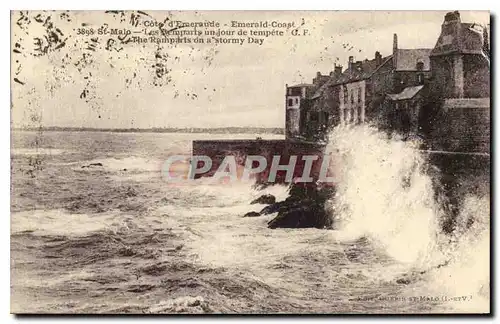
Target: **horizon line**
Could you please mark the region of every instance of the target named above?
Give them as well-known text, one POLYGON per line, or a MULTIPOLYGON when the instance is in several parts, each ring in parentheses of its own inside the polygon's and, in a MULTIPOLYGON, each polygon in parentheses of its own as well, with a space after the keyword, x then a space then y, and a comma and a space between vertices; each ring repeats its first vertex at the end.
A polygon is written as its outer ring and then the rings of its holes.
POLYGON ((114 132, 181 132, 226 131, 261 131, 273 133, 284 134, 285 128, 283 127, 269 127, 247 126, 211 127, 160 127, 138 128, 131 127, 125 128, 84 127, 62 126, 25 126, 23 127, 11 127, 11 131, 91 131, 114 132))

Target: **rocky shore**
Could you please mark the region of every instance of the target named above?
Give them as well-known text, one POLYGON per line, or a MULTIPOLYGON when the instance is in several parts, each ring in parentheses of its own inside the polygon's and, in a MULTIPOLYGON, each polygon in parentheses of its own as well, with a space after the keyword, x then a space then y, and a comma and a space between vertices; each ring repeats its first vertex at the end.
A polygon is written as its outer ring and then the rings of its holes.
POLYGON ((277 216, 268 222, 268 227, 272 229, 279 228, 330 228, 333 224, 330 216, 326 209, 325 203, 334 194, 334 187, 323 187, 321 188, 316 185, 292 184, 289 190, 289 195, 285 200, 276 202, 275 196, 269 195, 263 195, 251 202, 254 204, 269 204, 259 212, 251 211, 244 215, 244 217, 256 217, 269 214, 278 213, 277 216))

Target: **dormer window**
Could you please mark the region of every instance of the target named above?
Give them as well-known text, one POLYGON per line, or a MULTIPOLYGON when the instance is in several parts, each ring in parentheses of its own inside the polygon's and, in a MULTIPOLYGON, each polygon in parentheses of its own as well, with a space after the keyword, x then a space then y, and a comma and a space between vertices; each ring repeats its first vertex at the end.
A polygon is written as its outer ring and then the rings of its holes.
POLYGON ((418 63, 417 61, 416 67, 417 71, 423 71, 424 67, 424 63, 420 61, 418 63))

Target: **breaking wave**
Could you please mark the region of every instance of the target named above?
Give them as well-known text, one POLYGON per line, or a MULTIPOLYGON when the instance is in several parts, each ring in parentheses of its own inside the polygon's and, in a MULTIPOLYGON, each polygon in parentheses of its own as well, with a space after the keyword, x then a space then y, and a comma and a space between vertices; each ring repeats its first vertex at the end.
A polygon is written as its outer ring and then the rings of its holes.
MULTIPOLYGON (((278 202, 289 196, 286 186, 277 185, 258 190, 252 182, 216 183, 205 177, 178 187, 161 179, 162 154, 173 150, 168 140, 162 150, 157 148, 157 135, 143 138, 151 142, 148 149, 142 146, 124 155, 120 144, 99 151, 85 145, 74 148, 78 155, 54 155, 35 180, 14 168, 11 253, 15 270, 21 269, 13 275, 12 291, 13 309, 32 312, 107 313, 264 313, 364 313, 487 312, 489 304, 489 196, 470 193, 463 198, 453 233, 443 233, 441 225, 448 212, 436 202, 435 177, 430 174, 426 155, 417 150, 418 143, 390 138, 367 125, 334 129, 330 135, 332 172, 337 178, 337 189, 328 206, 334 219, 334 230, 308 229, 269 229, 266 224, 275 214, 258 217, 242 217, 249 211, 259 211, 265 206, 249 202, 263 194, 273 194, 278 202), (455 300, 451 302, 410 302, 401 298, 410 296, 446 296, 455 300)), ((110 143, 121 143, 123 134, 110 135, 110 143)), ((78 133, 79 137, 94 139, 100 134, 78 133)), ((14 157, 25 164, 28 156, 20 155, 14 157)), ((176 144, 175 153, 189 154, 189 146, 179 153, 176 144)))
POLYGON ((329 203, 336 226, 336 238, 342 241, 350 241, 366 237, 378 248, 399 263, 407 265, 408 270, 429 277, 427 281, 432 293, 438 292, 447 296, 472 296, 476 303, 460 303, 466 310, 487 311, 489 303, 489 197, 467 196, 456 219, 456 228, 452 234, 445 234, 440 225, 445 217, 450 217, 437 201, 433 182, 425 156, 418 148, 419 143, 387 136, 369 125, 338 127, 331 132, 327 149, 334 163, 331 167, 337 178, 337 192, 329 203))

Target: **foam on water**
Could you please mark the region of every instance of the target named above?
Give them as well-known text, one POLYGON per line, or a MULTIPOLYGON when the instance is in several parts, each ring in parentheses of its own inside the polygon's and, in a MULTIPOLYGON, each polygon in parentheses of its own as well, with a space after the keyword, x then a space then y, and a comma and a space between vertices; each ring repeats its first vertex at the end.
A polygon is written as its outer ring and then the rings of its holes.
POLYGON ((275 265, 284 264, 299 268, 304 255, 325 261, 314 260, 331 271, 324 273, 308 268, 309 281, 319 275, 329 284, 335 285, 350 278, 359 278, 351 289, 360 289, 370 283, 394 282, 403 276, 411 277, 411 294, 453 296, 460 294, 472 295, 476 303, 446 304, 455 310, 463 306, 467 311, 484 308, 489 300, 484 288, 489 282, 489 246, 488 198, 471 197, 467 199, 457 222, 462 225, 452 237, 441 232, 440 221, 444 214, 436 200, 431 176, 425 172, 428 166, 424 155, 417 149, 418 143, 389 138, 372 127, 365 126, 339 127, 331 132, 328 148, 332 155, 332 170, 336 178, 337 191, 330 203, 336 229, 332 231, 312 229, 269 230, 265 224, 276 215, 270 215, 253 218, 241 218, 245 213, 252 210, 258 211, 264 206, 248 204, 251 200, 264 193, 271 193, 280 201, 287 197, 287 186, 272 186, 263 191, 254 190, 252 182, 216 183, 207 178, 198 179, 180 188, 191 205, 181 209, 173 205, 162 206, 158 211, 165 214, 168 223, 182 233, 190 233, 189 245, 193 262, 237 269, 245 269, 264 280, 297 292, 304 285, 279 279, 280 270, 273 270, 275 265), (364 263, 363 267, 356 263, 334 266, 339 262, 343 263, 343 249, 357 251, 364 263), (453 279, 471 276, 474 271, 476 277, 465 285, 453 279), (365 255, 372 246, 379 256, 365 255), (473 227, 466 226, 472 216, 476 220, 473 227), (370 247, 356 242, 367 238, 370 247), (393 261, 385 261, 380 255, 387 255, 393 261), (332 259, 327 258, 328 253, 336 254, 332 259))
POLYGON ((104 168, 111 171, 119 171, 125 169, 133 171, 140 171, 145 172, 149 171, 153 172, 161 170, 161 165, 162 161, 157 159, 147 158, 139 156, 129 156, 131 157, 117 158, 112 158, 98 159, 87 162, 90 163, 102 163, 104 168))
MULTIPOLYGON (((282 245, 285 240, 290 240, 294 233, 273 232, 267 229, 266 222, 276 215, 269 215, 256 218, 243 218, 242 216, 250 210, 260 211, 265 205, 255 204, 250 206, 250 201, 263 194, 274 194, 277 200, 285 199, 287 195, 287 187, 279 185, 268 187, 262 190, 257 190, 252 181, 237 181, 227 185, 219 183, 213 183, 209 178, 202 178, 188 183, 189 186, 182 186, 182 195, 189 197, 189 206, 181 208, 175 205, 167 204, 158 209, 156 213, 162 213, 168 224, 181 233, 188 234, 191 238, 189 245, 193 251, 193 258, 200 263, 226 267, 248 265, 255 263, 265 264, 276 260, 276 254, 280 253, 284 256, 290 249, 303 248, 292 244, 282 245)), ((297 238, 301 235, 297 231, 297 238)))
POLYGON ((25 155, 29 156, 42 155, 58 155, 71 153, 71 151, 67 150, 51 148, 46 148, 38 147, 36 148, 12 148, 11 151, 11 155, 25 155))
POLYGON ((458 227, 453 234, 450 244, 442 247, 443 252, 449 256, 449 262, 448 266, 433 270, 430 274, 429 287, 436 287, 439 292, 452 296, 467 299, 453 302, 447 308, 468 312, 488 312, 490 299, 490 220, 489 199, 484 197, 467 196, 457 220, 458 227), (468 226, 472 220, 473 224, 468 226))
POLYGON ((251 179, 234 181, 228 184, 218 182, 214 182, 211 178, 201 178, 193 181, 189 181, 185 187, 184 190, 194 195, 201 196, 217 197, 217 199, 213 201, 214 206, 226 205, 231 206, 238 203, 248 204, 252 200, 264 194, 271 194, 275 196, 277 201, 284 200, 288 195, 288 190, 287 186, 279 185, 270 186, 262 190, 258 190, 255 186, 255 181, 251 179))
POLYGON ((378 244, 392 257, 400 261, 413 264, 426 256, 433 247, 438 229, 439 208, 434 202, 431 178, 422 172, 424 161, 413 143, 389 139, 370 126, 337 127, 330 135, 330 143, 328 149, 333 152, 334 172, 337 178, 337 193, 332 201, 333 215, 340 230, 337 234, 338 239, 350 240, 366 236, 378 244))
POLYGON ((32 232, 39 235, 54 235, 75 236, 84 235, 92 232, 116 230, 121 229, 128 225, 123 221, 123 217, 117 212, 103 213, 98 215, 88 214, 74 214, 61 209, 53 210, 35 210, 12 213, 11 222, 11 233, 32 232))
POLYGON ((418 143, 406 142, 388 137, 368 125, 350 127, 338 127, 331 132, 328 150, 333 154, 334 165, 332 167, 337 178, 337 194, 330 202, 337 229, 334 234, 337 239, 344 241, 365 237, 392 258, 402 264, 406 264, 408 270, 415 269, 425 270, 427 283, 421 288, 422 293, 436 293, 451 297, 458 295, 472 296, 474 303, 466 302, 447 305, 455 309, 470 311, 478 310, 487 311, 489 302, 489 197, 468 196, 456 221, 457 228, 451 237, 443 233, 438 222, 445 215, 436 202, 431 178, 426 172, 425 159, 416 148, 418 143))
MULTIPOLYGON (((436 311, 435 305, 355 301, 356 297, 405 295, 472 296, 470 301, 446 303, 436 306, 447 311, 487 311, 489 299, 489 197, 467 196, 457 220, 459 226, 453 235, 442 234, 438 223, 443 214, 435 200, 430 176, 426 174, 425 158, 415 148, 416 144, 388 138, 369 126, 333 129, 329 146, 335 163, 332 167, 337 179, 337 192, 330 202, 336 227, 334 231, 314 229, 267 229, 267 222, 277 214, 250 218, 241 217, 247 212, 261 210, 264 205, 250 205, 251 200, 270 192, 279 202, 288 196, 287 187, 278 185, 258 191, 253 182, 215 183, 207 177, 176 186, 161 180, 162 157, 152 158, 140 150, 122 158, 123 150, 110 158, 110 152, 86 152, 80 161, 70 155, 72 165, 61 164, 47 165, 45 171, 62 170, 65 186, 78 184, 85 189, 70 195, 64 190, 48 188, 61 201, 60 208, 69 207, 82 195, 80 214, 74 214, 71 209, 28 210, 12 214, 12 232, 15 236, 18 259, 46 263, 48 269, 44 281, 31 273, 17 279, 26 289, 43 288, 53 306, 43 304, 43 299, 26 299, 20 288, 19 304, 41 310, 76 311, 53 300, 62 291, 61 303, 70 295, 73 301, 80 288, 81 298, 77 310, 88 311, 120 309, 125 301, 139 305, 129 311, 172 312, 201 312, 205 303, 217 310, 227 310, 239 302, 234 311, 248 312, 251 306, 254 311, 325 312, 411 312, 436 311), (38 259, 40 255, 25 249, 25 242, 43 244, 44 253, 62 255, 60 259, 38 259), (132 270, 140 272, 147 266, 157 266, 157 273, 136 277, 132 270), (88 295, 105 288, 118 289, 114 296, 111 289, 97 299, 88 295), (66 236, 60 243, 45 242, 45 235, 66 236), (66 267, 54 272, 54 262, 65 263, 68 258, 66 267), (395 282, 403 275, 410 279, 407 285, 395 282), (135 181, 134 175, 145 175, 143 184, 135 181), (102 167, 80 168, 91 163, 102 163, 102 167), (94 204, 107 207, 104 212, 97 212, 94 204), (94 258, 100 256, 96 263, 86 263, 94 258), (256 286, 259 293, 251 293, 256 286)), ((38 185, 60 185, 48 176, 44 181, 39 180, 38 185)), ((42 188, 37 190, 41 198, 47 199, 42 188)), ((33 189, 26 184, 23 194, 33 189)), ((15 177, 27 177, 19 172, 15 177)))

